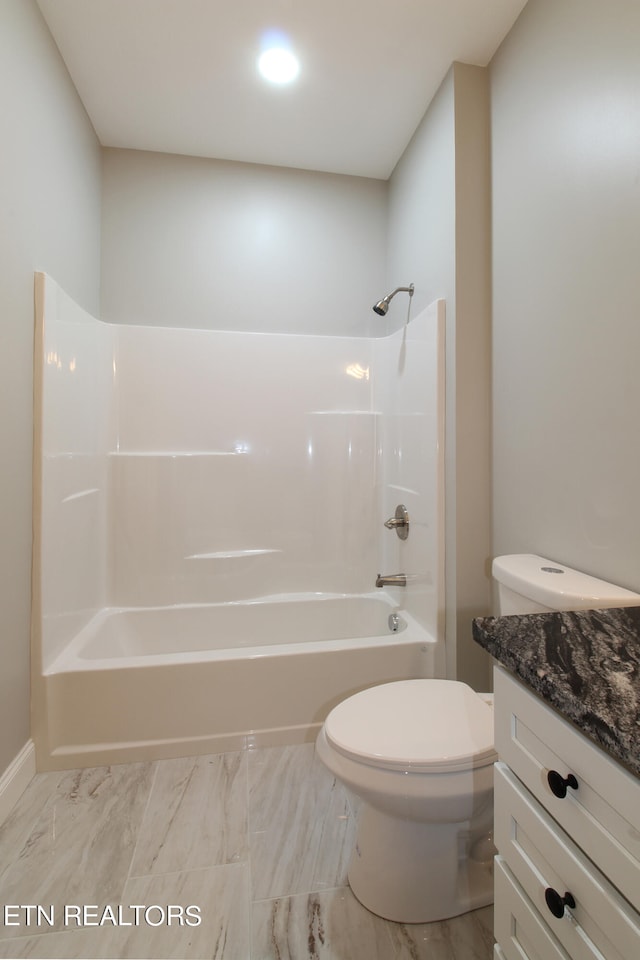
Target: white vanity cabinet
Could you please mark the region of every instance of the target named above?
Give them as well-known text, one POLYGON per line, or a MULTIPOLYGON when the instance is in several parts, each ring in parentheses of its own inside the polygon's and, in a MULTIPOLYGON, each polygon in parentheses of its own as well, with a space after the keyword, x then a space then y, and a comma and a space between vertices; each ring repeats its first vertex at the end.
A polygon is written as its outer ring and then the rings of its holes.
POLYGON ((495 738, 500 761, 495 765, 495 842, 498 852, 495 863, 495 958, 509 960, 640 960, 640 779, 617 763, 502 667, 495 667, 495 738))

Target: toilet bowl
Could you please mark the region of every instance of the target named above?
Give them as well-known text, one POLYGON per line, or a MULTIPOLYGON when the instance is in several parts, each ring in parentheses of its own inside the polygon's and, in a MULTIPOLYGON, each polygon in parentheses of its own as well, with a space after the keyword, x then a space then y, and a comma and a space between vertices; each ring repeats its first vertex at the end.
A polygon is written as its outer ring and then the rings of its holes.
POLYGON ((494 851, 491 836, 493 812, 493 713, 489 704, 464 683, 446 680, 416 679, 389 683, 367 689, 343 701, 330 712, 316 742, 317 753, 328 769, 361 799, 356 842, 348 872, 349 884, 360 902, 374 913, 393 921, 415 923, 445 919, 493 902, 492 858, 494 851))

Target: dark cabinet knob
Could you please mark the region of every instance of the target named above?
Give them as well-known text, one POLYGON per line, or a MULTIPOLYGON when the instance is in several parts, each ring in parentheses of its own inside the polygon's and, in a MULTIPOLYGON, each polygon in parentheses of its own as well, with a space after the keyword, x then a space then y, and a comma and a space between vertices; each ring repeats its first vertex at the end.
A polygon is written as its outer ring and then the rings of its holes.
POLYGON ((574 774, 570 774, 564 779, 561 774, 554 770, 550 770, 547 775, 548 784, 553 794, 560 799, 566 797, 568 786, 577 791, 578 787, 578 782, 574 774))
POLYGON ((563 897, 553 888, 550 887, 545 889, 545 900, 548 908, 553 915, 558 919, 563 918, 565 906, 573 909, 577 906, 572 893, 566 892, 563 897))

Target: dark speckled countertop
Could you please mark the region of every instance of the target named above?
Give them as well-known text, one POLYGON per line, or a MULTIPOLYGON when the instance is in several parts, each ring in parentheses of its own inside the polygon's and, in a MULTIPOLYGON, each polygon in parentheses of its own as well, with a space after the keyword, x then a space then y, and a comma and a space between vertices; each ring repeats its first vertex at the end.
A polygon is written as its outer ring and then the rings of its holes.
POLYGON ((640 606, 610 609, 476 618, 473 623, 473 638, 498 661, 512 672, 607 753, 640 777, 640 606))

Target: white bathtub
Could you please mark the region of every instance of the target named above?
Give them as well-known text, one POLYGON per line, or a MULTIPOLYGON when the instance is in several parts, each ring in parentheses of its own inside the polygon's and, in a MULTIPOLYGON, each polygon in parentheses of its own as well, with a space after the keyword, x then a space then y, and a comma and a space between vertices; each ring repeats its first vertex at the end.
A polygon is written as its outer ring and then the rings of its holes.
POLYGON ((302 742, 314 738, 328 711, 343 698, 372 684, 411 677, 440 675, 441 652, 436 641, 386 594, 378 591, 368 596, 296 595, 237 603, 126 609, 107 608, 99 612, 62 652, 44 675, 47 716, 46 746, 40 751, 39 767, 49 769, 237 750, 252 746, 302 742), (396 611, 400 617, 399 631, 391 632, 387 618, 396 611))

